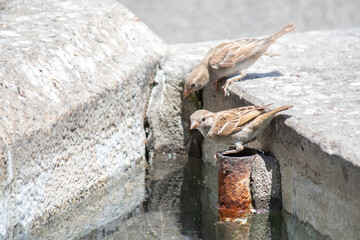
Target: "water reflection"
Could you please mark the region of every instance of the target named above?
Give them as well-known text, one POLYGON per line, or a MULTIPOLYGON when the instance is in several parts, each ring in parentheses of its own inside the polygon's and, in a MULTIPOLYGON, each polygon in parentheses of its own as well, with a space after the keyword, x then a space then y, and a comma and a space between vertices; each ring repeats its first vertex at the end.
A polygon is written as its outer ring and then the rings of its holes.
POLYGON ((100 239, 109 240, 126 239, 131 240, 154 239, 192 239, 180 234, 181 226, 179 222, 179 216, 174 215, 174 213, 170 211, 163 211, 145 212, 143 207, 137 209, 126 217, 117 219, 108 224, 93 231, 86 236, 79 239, 84 240, 98 240, 100 239))
MULTIPOLYGON (((144 205, 139 207, 127 216, 116 219, 110 223, 96 229, 87 235, 80 238, 82 240, 103 240, 127 239, 131 240, 156 239, 166 240, 170 239, 209 240, 243 239, 278 239, 283 240, 302 239, 327 239, 309 225, 301 223, 295 218, 282 210, 267 212, 263 210, 249 216, 246 222, 238 222, 234 223, 222 222, 217 222, 217 214, 216 210, 217 194, 213 189, 216 189, 216 178, 209 178, 203 177, 204 168, 207 168, 206 173, 212 172, 217 175, 217 168, 214 166, 207 166, 202 162, 200 158, 190 158, 187 162, 183 169, 182 178, 181 185, 181 190, 180 199, 176 200, 179 204, 161 202, 172 198, 158 198, 161 200, 144 202, 144 205)), ((163 188, 158 189, 174 189, 169 187, 163 188)), ((173 185, 172 181, 167 181, 167 183, 173 185)))
POLYGON ((190 223, 181 222, 182 217, 176 214, 172 211, 160 211, 146 212, 144 208, 140 207, 126 217, 117 219, 110 223, 93 231, 85 237, 78 238, 82 240, 98 240, 102 239, 106 240, 129 239, 127 240, 160 239, 165 240, 176 239, 199 240, 199 239, 210 240, 214 239, 221 240, 234 239, 267 240, 265 239, 278 240, 298 239, 305 240, 309 239, 316 240, 328 239, 309 226, 311 225, 301 223, 295 218, 289 214, 283 211, 277 211, 269 213, 261 213, 254 214, 249 217, 247 222, 217 222, 213 224, 213 229, 207 229, 208 233, 201 233, 191 229, 187 230, 183 227, 190 223))

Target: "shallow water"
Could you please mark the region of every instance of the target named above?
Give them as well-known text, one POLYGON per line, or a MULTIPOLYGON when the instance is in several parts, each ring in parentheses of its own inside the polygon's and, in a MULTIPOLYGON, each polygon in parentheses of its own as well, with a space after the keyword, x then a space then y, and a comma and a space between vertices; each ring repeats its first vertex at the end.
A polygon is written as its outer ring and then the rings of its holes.
POLYGON ((135 240, 150 239, 187 239, 192 240, 203 239, 207 240, 218 239, 278 239, 282 240, 293 239, 327 239, 311 227, 311 226, 301 223, 288 213, 279 211, 270 213, 257 213, 250 216, 247 222, 218 222, 212 225, 213 229, 207 229, 203 228, 202 232, 184 228, 184 225, 189 225, 189 222, 181 222, 181 218, 177 213, 170 211, 145 212, 144 208, 138 208, 132 213, 125 217, 117 219, 105 226, 99 228, 87 235, 79 239, 83 240, 104 239, 108 240, 123 239, 135 240), (208 234, 211 232, 216 234, 208 234))
POLYGON ((183 239, 196 240, 200 239, 209 240, 244 239, 259 239, 263 240, 272 239, 288 240, 296 239, 307 240, 326 239, 309 225, 301 223, 295 218, 289 214, 281 210, 269 212, 263 212, 259 211, 249 217, 246 222, 237 222, 233 223, 225 222, 217 222, 216 204, 217 198, 217 194, 213 193, 206 180, 203 179, 202 173, 207 172, 207 174, 217 174, 217 168, 204 170, 204 166, 201 159, 192 159, 186 163, 183 173, 183 180, 181 188, 180 204, 176 205, 178 209, 174 208, 162 207, 163 205, 149 201, 134 210, 127 216, 116 219, 109 223, 94 230, 90 233, 78 239, 85 240, 108 240, 123 239, 127 240, 160 239, 164 240, 173 239, 183 239))

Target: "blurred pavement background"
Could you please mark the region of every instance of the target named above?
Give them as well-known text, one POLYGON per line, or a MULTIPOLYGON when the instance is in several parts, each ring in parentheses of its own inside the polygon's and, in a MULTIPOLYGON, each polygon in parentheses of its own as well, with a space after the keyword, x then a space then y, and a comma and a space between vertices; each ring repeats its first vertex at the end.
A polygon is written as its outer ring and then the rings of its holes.
POLYGON ((269 1, 263 0, 260 1, 252 0, 154 0, 150 1, 132 0, 118 0, 128 8, 157 34, 168 43, 185 43, 203 41, 240 38, 240 37, 259 36, 271 34, 279 28, 291 21, 295 22, 299 31, 341 29, 355 27, 360 27, 360 0, 288 0, 273 0, 269 1))

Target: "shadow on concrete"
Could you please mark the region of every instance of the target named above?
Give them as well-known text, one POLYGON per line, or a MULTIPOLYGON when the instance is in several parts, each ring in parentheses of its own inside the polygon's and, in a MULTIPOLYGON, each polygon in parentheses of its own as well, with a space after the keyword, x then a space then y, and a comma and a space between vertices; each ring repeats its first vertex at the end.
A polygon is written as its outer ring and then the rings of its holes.
POLYGON ((260 78, 275 77, 279 77, 284 75, 280 72, 278 71, 270 71, 272 72, 262 73, 246 73, 248 74, 244 77, 243 81, 248 80, 260 78))

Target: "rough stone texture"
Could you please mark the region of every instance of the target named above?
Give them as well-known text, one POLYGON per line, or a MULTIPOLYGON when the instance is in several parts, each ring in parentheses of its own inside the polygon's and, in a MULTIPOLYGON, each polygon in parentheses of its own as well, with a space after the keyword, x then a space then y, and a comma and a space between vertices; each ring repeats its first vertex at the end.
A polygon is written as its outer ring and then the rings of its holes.
MULTIPOLYGON (((345 31, 314 32, 288 34, 272 45, 269 50, 279 56, 264 56, 248 70, 248 74, 244 81, 233 84, 230 88, 233 94, 225 99, 221 93, 215 93, 212 85, 203 90, 204 108, 214 111, 251 104, 263 104, 274 103, 273 107, 290 104, 294 105, 293 109, 287 111, 274 118, 268 129, 253 143, 249 145, 272 155, 280 162, 283 208, 307 224, 311 225, 321 234, 332 239, 356 239, 360 234, 359 217, 360 219, 360 170, 359 147, 360 142, 359 107, 360 99, 359 68, 360 28, 345 31)), ((204 191, 203 200, 204 206, 203 219, 215 222, 216 202, 216 169, 214 165, 214 153, 225 148, 205 141, 202 146, 204 165, 204 191)), ((196 61, 192 55, 201 51, 206 52, 205 47, 209 48, 217 43, 176 45, 196 61)))
MULTIPOLYGON (((209 164, 206 162, 202 162, 198 171, 202 174, 201 185, 201 192, 196 191, 196 189, 190 189, 190 193, 201 193, 200 199, 202 203, 198 204, 201 208, 200 216, 201 214, 202 227, 201 232, 204 239, 213 239, 216 235, 214 225, 217 221, 217 212, 216 208, 217 200, 217 169, 214 164, 209 164), (215 192, 208 186, 214 186, 207 183, 210 181, 216 185, 215 192), (209 175, 210 170, 213 175, 209 175)), ((169 52, 173 57, 165 61, 167 62, 172 59, 176 59, 177 65, 169 72, 174 72, 175 69, 184 81, 188 73, 199 63, 206 51, 216 43, 213 42, 209 43, 198 43, 189 45, 185 44, 169 45, 169 52)), ((183 122, 182 122, 184 130, 188 131, 190 124, 189 119, 191 114, 199 108, 201 108, 201 94, 196 95, 191 95, 183 101, 183 122)), ((201 145, 201 134, 197 131, 191 131, 189 137, 194 140, 194 147, 188 146, 190 147, 190 151, 195 148, 196 144, 201 145)), ((189 164, 199 160, 196 158, 189 158, 189 164)), ((196 154, 200 159, 205 152, 196 154)), ((168 81, 172 81, 171 77, 168 81)), ((179 90, 183 92, 183 88, 179 90)))
POLYGON ((271 50, 280 53, 280 57, 265 58, 250 70, 261 77, 235 84, 230 88, 233 92, 255 104, 274 102, 276 105, 291 104, 294 108, 284 113, 292 116, 285 121, 285 116, 277 118, 270 127, 254 145, 266 152, 271 152, 279 162, 281 170, 282 193, 284 209, 297 217, 302 221, 311 225, 322 234, 333 239, 357 239, 360 234, 360 199, 360 150, 358 146, 360 142, 360 107, 360 74, 359 70, 360 46, 360 28, 347 31, 325 32, 310 32, 306 34, 296 34, 280 40, 271 50), (266 72, 270 72, 275 70, 279 71, 279 76, 266 76, 266 72))
POLYGON ((145 196, 145 133, 143 125, 146 102, 150 94, 150 85, 154 85, 148 105, 147 117, 149 162, 147 185, 149 196, 148 208, 156 210, 172 223, 171 229, 180 237, 185 229, 197 231, 198 226, 191 216, 198 217, 201 205, 202 215, 203 239, 210 239, 215 236, 213 224, 216 220, 217 185, 214 153, 224 148, 204 141, 202 145, 204 165, 202 180, 198 131, 188 132, 190 114, 203 104, 205 108, 215 111, 237 106, 272 102, 276 105, 293 104, 295 108, 286 112, 293 117, 279 116, 252 146, 273 154, 281 165, 283 208, 321 233, 334 239, 344 238, 355 239, 359 235, 359 157, 359 111, 359 29, 341 32, 312 32, 304 34, 290 34, 278 40, 270 50, 281 54, 274 57, 264 56, 251 68, 245 81, 231 85, 232 96, 226 99, 219 93, 213 93, 213 85, 205 88, 202 95, 192 96, 181 103, 182 82, 191 69, 200 61, 207 50, 218 42, 175 45, 169 46, 167 57, 161 61, 155 77, 155 67, 164 53, 164 44, 134 16, 114 1, 30 1, 1 1, 0 32, 0 104, 0 190, 0 238, 62 239, 82 236, 120 216, 128 213, 142 202, 145 196), (202 189, 201 204, 196 201, 202 189))
POLYGON ((172 213, 179 220, 172 223, 180 228, 184 228, 188 231, 198 231, 199 226, 200 208, 199 200, 200 198, 201 164, 201 154, 200 145, 201 137, 199 133, 190 134, 188 120, 191 114, 198 108, 198 104, 197 100, 183 102, 182 96, 184 77, 184 72, 188 72, 195 66, 187 63, 191 61, 170 47, 165 57, 160 62, 154 79, 154 83, 149 100, 147 114, 148 138, 147 149, 149 153, 149 169, 146 183, 149 196, 147 206, 148 210, 162 212, 166 214, 172 213))
POLYGON ((125 214, 142 202, 145 195, 145 134, 143 125, 144 111, 156 65, 165 50, 163 42, 131 13, 116 1, 109 0, 101 1, 55 1, 31 1, 16 0, 3 3, 0 18, 0 164, 0 238, 63 239, 82 235, 120 215, 125 214))
POLYGON ((294 129, 302 128, 301 134, 315 143, 325 152, 342 157, 355 166, 360 166, 360 150, 355 143, 360 141, 360 126, 358 122, 360 115, 358 108, 360 101, 360 71, 358 67, 360 52, 360 28, 347 31, 321 32, 310 32, 306 34, 298 34, 286 39, 281 39, 272 47, 271 51, 280 53, 280 57, 265 57, 250 70, 253 74, 250 78, 257 78, 234 84, 232 88, 233 92, 252 102, 273 102, 278 105, 285 104, 293 104, 295 108, 285 113, 294 116, 286 122, 294 129), (272 72, 273 76, 266 74, 272 72), (326 45, 326 48, 318 47, 326 45))
POLYGON ((275 159, 269 156, 259 153, 260 157, 256 157, 252 167, 251 176, 251 187, 253 203, 253 207, 258 210, 265 210, 265 211, 277 209, 280 210, 282 206, 281 201, 281 178, 280 169, 279 165, 275 159))
POLYGON ((148 187, 149 191, 149 200, 152 208, 157 208, 180 209, 180 199, 181 187, 183 179, 183 169, 188 159, 187 153, 184 141, 185 132, 183 128, 181 115, 182 111, 181 94, 181 90, 182 76, 176 76, 176 73, 169 77, 175 65, 160 63, 154 82, 154 86, 152 90, 147 112, 147 117, 149 128, 148 142, 147 146, 149 154, 149 161, 150 163, 148 187))
POLYGON ((286 224, 285 226, 286 230, 286 235, 288 239, 301 240, 313 239, 320 240, 324 240, 329 239, 317 231, 309 224, 304 224, 297 219, 297 218, 286 212, 283 212, 283 216, 286 224))

